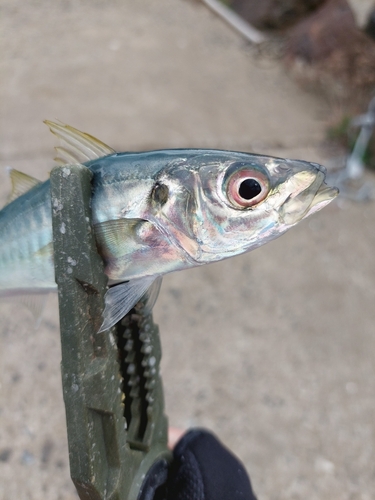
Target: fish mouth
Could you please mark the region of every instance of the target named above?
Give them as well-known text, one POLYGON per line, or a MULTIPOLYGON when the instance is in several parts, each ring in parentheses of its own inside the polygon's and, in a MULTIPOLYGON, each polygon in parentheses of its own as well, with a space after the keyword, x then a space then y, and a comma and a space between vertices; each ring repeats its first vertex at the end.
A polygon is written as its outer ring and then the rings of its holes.
POLYGON ((289 226, 294 225, 303 219, 320 210, 336 198, 340 191, 335 187, 331 187, 325 184, 326 171, 325 168, 317 164, 310 164, 310 169, 297 173, 289 179, 289 184, 292 188, 288 197, 280 208, 280 216, 285 225, 289 226))

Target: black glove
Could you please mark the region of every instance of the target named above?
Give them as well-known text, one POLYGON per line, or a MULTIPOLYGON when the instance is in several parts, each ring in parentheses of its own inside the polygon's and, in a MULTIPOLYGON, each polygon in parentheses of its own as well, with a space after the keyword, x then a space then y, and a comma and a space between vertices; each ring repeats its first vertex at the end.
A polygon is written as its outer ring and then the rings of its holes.
POLYGON ((174 450, 172 463, 167 471, 166 465, 155 470, 154 478, 150 477, 142 491, 140 500, 256 500, 249 478, 243 466, 235 456, 219 442, 215 436, 204 430, 197 429, 190 431, 181 438, 174 450), (161 482, 165 483, 160 486, 161 482))

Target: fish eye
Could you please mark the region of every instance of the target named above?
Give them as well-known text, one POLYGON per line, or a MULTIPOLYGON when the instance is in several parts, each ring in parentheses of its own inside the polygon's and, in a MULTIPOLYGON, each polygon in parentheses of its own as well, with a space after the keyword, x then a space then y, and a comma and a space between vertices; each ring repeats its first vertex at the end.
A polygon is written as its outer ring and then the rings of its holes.
POLYGON ((257 205, 267 197, 270 189, 270 184, 267 175, 259 170, 250 168, 243 168, 238 171, 238 167, 235 172, 229 174, 225 183, 227 196, 230 203, 236 208, 248 208, 257 205))

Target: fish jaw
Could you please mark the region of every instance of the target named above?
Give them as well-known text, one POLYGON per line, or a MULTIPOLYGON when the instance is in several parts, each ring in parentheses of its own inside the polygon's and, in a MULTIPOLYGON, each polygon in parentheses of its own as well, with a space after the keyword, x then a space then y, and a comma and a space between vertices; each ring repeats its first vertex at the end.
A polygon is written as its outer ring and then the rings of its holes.
MULTIPOLYGON (((279 208, 280 223, 288 228, 293 226, 310 215, 322 209, 337 197, 339 192, 337 188, 327 186, 325 183, 326 170, 322 166, 315 164, 310 164, 312 168, 298 173, 293 176, 289 179, 290 183, 294 185, 294 189, 279 208)), ((290 186, 284 186, 284 190, 289 187, 290 186)))
POLYGON ((338 188, 334 187, 333 188, 328 186, 324 183, 322 183, 315 195, 315 196, 308 210, 303 218, 305 218, 319 211, 334 200, 339 194, 338 188))

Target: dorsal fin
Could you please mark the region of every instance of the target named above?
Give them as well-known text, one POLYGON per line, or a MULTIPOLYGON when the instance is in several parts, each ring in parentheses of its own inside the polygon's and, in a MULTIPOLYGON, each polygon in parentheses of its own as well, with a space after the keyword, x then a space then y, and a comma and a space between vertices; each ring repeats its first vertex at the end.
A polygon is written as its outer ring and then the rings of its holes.
POLYGON ((107 155, 116 153, 116 151, 97 139, 90 135, 80 131, 68 125, 60 124, 47 120, 43 122, 49 127, 51 132, 61 141, 63 147, 54 147, 59 156, 55 158, 55 161, 60 164, 73 163, 83 163, 87 161, 96 159, 107 155))
POLYGON ((7 169, 11 180, 12 186, 12 190, 10 195, 7 200, 7 204, 8 204, 17 198, 41 183, 42 182, 26 174, 12 168, 8 167, 7 169))

